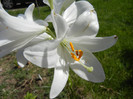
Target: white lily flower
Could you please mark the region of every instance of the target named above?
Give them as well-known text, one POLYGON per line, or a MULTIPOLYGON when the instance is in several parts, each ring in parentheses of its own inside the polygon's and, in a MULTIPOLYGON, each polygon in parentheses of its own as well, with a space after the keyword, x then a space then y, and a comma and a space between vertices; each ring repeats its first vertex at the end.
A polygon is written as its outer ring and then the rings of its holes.
POLYGON ((50 93, 50 98, 55 98, 63 89, 68 79, 69 73, 69 67, 79 76, 84 79, 88 81, 97 82, 103 82, 105 78, 104 72, 102 67, 100 63, 92 53, 93 52, 103 51, 103 50, 107 49, 115 44, 117 40, 117 36, 105 37, 96 37, 99 28, 98 21, 96 15, 96 13, 92 11, 84 11, 86 12, 82 13, 72 25, 73 26, 69 27, 65 19, 59 15, 58 14, 54 14, 52 13, 54 27, 56 32, 56 38, 57 39, 44 42, 40 42, 39 44, 26 48, 24 52, 24 56, 31 62, 41 67, 50 68, 55 68, 54 73, 54 77, 50 93))
POLYGON ((54 9, 55 13, 56 13, 60 14, 63 9, 63 11, 67 8, 68 8, 69 5, 75 1, 76 0, 43 0, 43 2, 49 6, 50 6, 51 9, 54 9))
POLYGON ((51 36, 45 33, 42 34, 38 36, 32 40, 27 44, 23 47, 18 50, 17 51, 16 56, 18 65, 22 67, 24 67, 27 63, 28 62, 26 58, 24 57, 23 52, 26 47, 31 46, 40 42, 48 40, 50 37, 51 39, 51 36))
MULTIPOLYGON (((77 17, 83 13, 83 12, 87 10, 88 11, 94 11, 94 8, 93 7, 89 2, 85 1, 81 1, 73 2, 76 0, 43 0, 44 3, 50 6, 50 4, 51 2, 52 3, 51 5, 53 5, 53 8, 56 14, 60 14, 66 21, 68 25, 70 25, 76 21, 77 17), (49 2, 50 1, 51 1, 50 3, 49 2)), ((50 14, 45 20, 45 21, 50 22, 52 22, 52 19, 50 14)))
POLYGON ((17 54, 17 58, 19 65, 23 67, 27 62, 27 61, 23 56, 22 52, 23 50, 23 47, 27 45, 30 41, 46 31, 46 29, 47 23, 43 21, 40 20, 34 21, 32 15, 35 6, 36 5, 32 4, 26 9, 24 16, 23 14, 21 14, 17 17, 9 15, 3 8, 0 2, 0 57, 2 57, 8 54, 13 51, 14 51, 18 49, 21 49, 19 50, 17 54), (20 61, 22 62, 19 62, 20 61))

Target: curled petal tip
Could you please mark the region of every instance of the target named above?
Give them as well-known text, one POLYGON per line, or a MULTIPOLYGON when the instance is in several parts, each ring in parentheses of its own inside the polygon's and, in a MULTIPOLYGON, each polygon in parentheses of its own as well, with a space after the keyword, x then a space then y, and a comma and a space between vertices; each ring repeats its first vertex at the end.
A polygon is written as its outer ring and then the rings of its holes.
POLYGON ((113 36, 115 37, 113 38, 118 39, 118 36, 116 35, 113 36))
POLYGON ((34 2, 33 4, 32 2, 31 6, 35 6, 34 2))
POLYGON ((28 6, 30 7, 33 6, 31 7, 35 7, 35 5, 36 4, 32 3, 28 6))

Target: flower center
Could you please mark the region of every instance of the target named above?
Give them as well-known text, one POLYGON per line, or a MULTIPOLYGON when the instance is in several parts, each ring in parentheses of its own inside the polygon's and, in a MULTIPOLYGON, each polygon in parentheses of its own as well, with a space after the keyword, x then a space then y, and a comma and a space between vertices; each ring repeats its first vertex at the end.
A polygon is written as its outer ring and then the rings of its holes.
POLYGON ((71 56, 74 60, 79 61, 83 54, 83 51, 81 50, 75 50, 73 45, 71 41, 70 44, 70 45, 72 52, 71 51, 71 56))
POLYGON ((68 46, 68 42, 65 40, 64 39, 62 43, 61 41, 61 45, 64 46, 71 55, 71 56, 74 60, 79 62, 81 65, 82 66, 89 72, 92 72, 93 71, 93 67, 92 66, 90 67, 86 66, 85 63, 82 62, 81 59, 83 55, 83 51, 81 50, 75 50, 73 45, 71 41, 68 46), (69 45, 70 45, 70 46, 69 47, 69 45))

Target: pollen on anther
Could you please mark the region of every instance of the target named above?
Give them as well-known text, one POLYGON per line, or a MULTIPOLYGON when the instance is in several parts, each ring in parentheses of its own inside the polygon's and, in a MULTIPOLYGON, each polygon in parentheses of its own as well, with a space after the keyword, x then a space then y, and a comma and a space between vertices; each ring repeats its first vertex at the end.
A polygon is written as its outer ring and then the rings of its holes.
POLYGON ((79 61, 80 59, 76 57, 72 52, 71 55, 71 56, 74 60, 79 61))
POLYGON ((74 52, 74 47, 72 43, 73 42, 70 42, 70 46, 72 51, 74 52))
POLYGON ((78 50, 75 50, 76 55, 78 56, 79 55, 78 50))
POLYGON ((82 57, 83 53, 83 51, 81 50, 79 50, 79 59, 82 57))

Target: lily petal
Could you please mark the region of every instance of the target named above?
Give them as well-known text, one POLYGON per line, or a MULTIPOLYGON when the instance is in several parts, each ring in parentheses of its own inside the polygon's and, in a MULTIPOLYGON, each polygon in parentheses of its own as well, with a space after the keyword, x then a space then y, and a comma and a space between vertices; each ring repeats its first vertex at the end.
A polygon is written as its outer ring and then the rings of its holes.
MULTIPOLYGON (((72 5, 71 4, 76 0, 61 0, 64 1, 61 5, 61 7, 59 11, 58 12, 59 14, 63 14, 61 13, 63 12, 67 9, 70 8, 68 7, 72 5)), ((59 0, 57 0, 57 1, 58 1, 59 0)), ((57 12, 57 11, 56 10, 56 12, 57 12)))
POLYGON ((86 49, 92 52, 97 52, 105 50, 113 46, 116 42, 118 38, 115 34, 114 36, 106 37, 91 37, 85 36, 73 38, 69 38, 69 40, 71 43, 72 41, 75 46, 80 46, 78 47, 86 49))
POLYGON ((45 19, 46 22, 52 22, 52 18, 51 15, 52 14, 48 15, 45 19))
POLYGON ((57 53, 57 47, 60 42, 61 41, 50 40, 52 41, 44 41, 32 46, 27 48, 24 50, 24 54, 25 58, 34 64, 40 67, 51 68, 55 67, 55 63, 56 64, 59 57, 57 53))
POLYGON ((17 18, 18 17, 20 19, 21 19, 25 20, 26 18, 27 17, 23 14, 18 14, 17 18))
POLYGON ((24 56, 23 54, 24 48, 20 49, 19 49, 16 54, 17 61, 18 65, 22 67, 22 68, 26 65, 28 61, 27 60, 24 56))
POLYGON ((64 12, 63 15, 64 20, 65 19, 69 26, 71 23, 74 23, 77 17, 77 9, 74 1, 64 12))
MULTIPOLYGON (((60 12, 64 12, 62 11, 66 10, 66 8, 67 8, 76 0, 53 0, 53 4, 55 13, 60 14, 62 13, 60 12)), ((43 2, 49 6, 50 6, 49 2, 47 1, 49 0, 43 0, 43 2)))
POLYGON ((46 40, 50 40, 48 39, 52 37, 51 36, 44 32, 44 33, 40 35, 35 38, 30 42, 28 43, 27 47, 30 46, 34 45, 46 40))
MULTIPOLYGON (((56 13, 57 14, 61 14, 59 15, 63 14, 64 19, 66 19, 67 23, 70 24, 74 21, 75 21, 75 20, 77 16, 77 11, 74 0, 56 0, 52 1, 54 2, 54 10, 56 13)), ((45 20, 47 22, 52 22, 52 19, 51 15, 48 15, 45 20)), ((43 2, 48 5, 49 5, 48 0, 44 0, 43 2)))
POLYGON ((55 13, 59 14, 61 10, 63 4, 65 0, 54 0, 53 2, 55 13))
POLYGON ((64 88, 67 82, 69 74, 68 71, 69 73, 69 68, 68 67, 70 66, 60 66, 59 68, 59 66, 55 68, 54 71, 54 77, 51 88, 50 93, 50 98, 54 98, 59 95, 59 94, 64 88))
POLYGON ((93 67, 93 71, 92 72, 88 72, 87 69, 86 69, 80 64, 76 61, 70 65, 71 69, 79 76, 84 79, 88 81, 97 82, 103 82, 105 78, 104 70, 103 69, 100 63, 92 53, 88 51, 86 52, 87 51, 83 51, 83 56, 81 60, 84 60, 80 62, 84 63, 84 64, 89 67, 93 67))
POLYGON ((35 22, 40 25, 47 26, 48 26, 48 23, 46 21, 40 20, 36 20, 35 22))
POLYGON ((80 15, 85 11, 90 11, 94 10, 93 6, 87 1, 77 1, 75 4, 77 8, 78 12, 78 17, 80 15))
POLYGON ((25 14, 26 19, 30 21, 33 21, 33 15, 32 17, 33 11, 35 6, 33 2, 30 6, 29 4, 29 7, 26 9, 25 14))
MULTIPOLYGON (((58 14, 59 14, 62 6, 65 0, 53 0, 53 4, 55 12, 58 14)), ((50 0, 43 0, 43 2, 49 6, 50 6, 49 1, 50 0)))
POLYGON ((68 65, 70 63, 68 62, 72 62, 74 61, 70 61, 71 57, 70 53, 66 50, 67 49, 63 47, 65 46, 59 45, 57 49, 57 52, 60 57, 59 58, 57 62, 56 66, 65 66, 67 62, 68 65))
POLYGON ((34 38, 36 37, 36 35, 32 35, 28 36, 26 34, 26 36, 18 38, 18 39, 14 41, 1 46, 0 47, 0 57, 2 57, 10 53, 11 52, 23 47, 24 46, 34 38))
POLYGON ((1 26, 2 30, 0 32, 0 46, 2 46, 6 44, 15 40, 16 40, 22 36, 23 35, 15 31, 11 30, 13 29, 6 28, 4 25, 3 28, 1 26))
POLYGON ((32 46, 45 40, 49 38, 49 35, 45 33, 42 34, 38 36, 32 40, 25 46, 18 50, 16 55, 17 61, 19 65, 19 66, 24 67, 27 63, 28 62, 26 58, 24 57, 23 53, 25 48, 31 46, 32 46))
POLYGON ((6 26, 0 22, 0 32, 6 29, 6 26))
POLYGON ((19 32, 23 32, 23 34, 26 33, 24 34, 31 33, 43 33, 41 32, 46 30, 46 27, 44 26, 42 26, 32 21, 27 21, 26 19, 12 16, 7 13, 3 8, 0 8, 0 19, 3 24, 8 27, 14 30, 19 32))
POLYGON ((55 16, 53 13, 55 12, 52 12, 52 13, 53 23, 56 34, 57 39, 59 39, 64 37, 68 29, 68 26, 64 18, 57 14, 55 16))
POLYGON ((99 28, 99 26, 96 13, 94 12, 85 11, 85 12, 80 15, 76 21, 72 26, 70 29, 70 30, 67 35, 69 37, 74 37, 87 36, 91 36, 95 37, 98 32, 99 28))
POLYGON ((50 5, 48 1, 49 0, 43 0, 43 2, 49 6, 50 6, 50 5))

